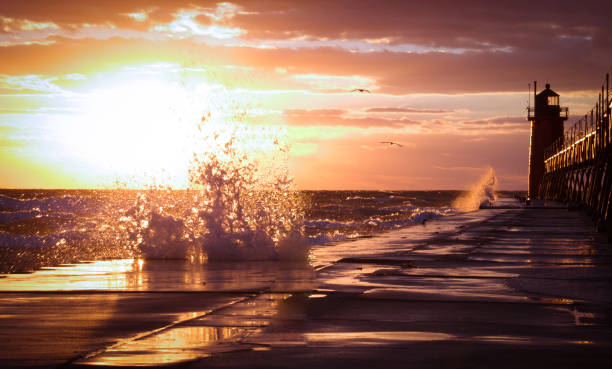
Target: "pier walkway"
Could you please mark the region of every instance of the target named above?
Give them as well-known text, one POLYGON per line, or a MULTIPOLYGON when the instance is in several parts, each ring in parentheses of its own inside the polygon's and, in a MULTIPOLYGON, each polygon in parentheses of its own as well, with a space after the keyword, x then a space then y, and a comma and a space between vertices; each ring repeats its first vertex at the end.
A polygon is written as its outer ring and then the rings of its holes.
POLYGON ((192 265, 177 261, 105 262, 41 271, 28 275, 11 275, 0 279, 0 364, 3 368, 23 366, 42 367, 107 365, 132 366, 167 364, 190 368, 328 368, 351 367, 385 368, 396 367, 425 368, 609 368, 612 361, 612 253, 604 235, 595 232, 593 223, 583 212, 541 207, 490 209, 444 218, 375 237, 314 249, 312 267, 273 263, 244 263, 192 265))

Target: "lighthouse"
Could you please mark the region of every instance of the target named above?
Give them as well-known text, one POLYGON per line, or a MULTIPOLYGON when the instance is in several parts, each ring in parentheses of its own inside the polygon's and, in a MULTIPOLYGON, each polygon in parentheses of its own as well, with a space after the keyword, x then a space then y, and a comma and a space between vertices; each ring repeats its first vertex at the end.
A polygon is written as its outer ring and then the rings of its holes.
POLYGON ((528 118, 531 127, 530 132, 529 168, 528 181, 529 198, 532 199, 538 198, 538 191, 543 178, 545 168, 544 161, 544 154, 546 149, 558 139, 564 137, 564 121, 568 119, 568 107, 562 108, 559 104, 559 95, 550 88, 550 84, 546 84, 546 88, 537 94, 537 82, 534 82, 534 107, 527 107, 528 113, 528 118))

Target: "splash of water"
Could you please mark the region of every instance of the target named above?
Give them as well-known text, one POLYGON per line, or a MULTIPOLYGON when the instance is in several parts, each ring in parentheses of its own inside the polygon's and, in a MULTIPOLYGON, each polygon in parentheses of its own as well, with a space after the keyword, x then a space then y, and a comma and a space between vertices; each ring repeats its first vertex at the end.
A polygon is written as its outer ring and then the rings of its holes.
POLYGON ((471 189, 465 194, 461 196, 454 201, 453 206, 459 211, 465 212, 477 210, 482 206, 489 205, 496 200, 496 189, 497 181, 494 170, 490 166, 487 171, 471 189))
POLYGON ((190 189, 179 191, 158 186, 140 194, 135 203, 122 217, 131 243, 148 258, 186 258, 194 260, 306 260, 308 249, 303 232, 304 208, 302 198, 296 189, 287 167, 289 147, 279 127, 230 122, 211 122, 204 118, 198 128, 199 151, 194 152, 189 171, 190 189))

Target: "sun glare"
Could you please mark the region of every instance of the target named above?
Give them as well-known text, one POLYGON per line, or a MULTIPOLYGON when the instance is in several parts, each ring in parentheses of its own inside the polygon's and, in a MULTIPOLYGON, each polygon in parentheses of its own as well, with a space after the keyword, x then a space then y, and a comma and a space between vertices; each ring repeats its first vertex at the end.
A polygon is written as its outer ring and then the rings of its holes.
MULTIPOLYGON (((180 83, 174 82, 163 74, 153 74, 134 77, 120 75, 113 79, 100 82, 75 101, 77 113, 57 125, 56 131, 60 144, 73 160, 80 162, 83 171, 93 171, 105 178, 114 177, 130 186, 139 186, 153 178, 160 179, 162 174, 175 186, 186 185, 186 169, 190 146, 188 121, 197 119, 197 113, 187 110, 187 91, 180 83)), ((205 91, 208 85, 204 85, 200 92, 205 91)))
POLYGON ((92 166, 94 170, 105 172, 114 172, 124 180, 133 181, 139 176, 159 176, 158 172, 162 167, 171 176, 174 185, 184 184, 185 176, 181 177, 187 158, 189 146, 189 132, 184 120, 189 113, 185 111, 184 100, 186 93, 179 85, 160 79, 148 79, 141 80, 136 79, 117 82, 114 86, 94 89, 81 101, 80 112, 72 121, 61 124, 60 141, 65 148, 82 161, 92 166))
MULTIPOLYGON (((208 81, 201 71, 190 76, 184 69, 171 65, 156 65, 130 69, 129 73, 118 73, 112 77, 96 78, 86 92, 74 98, 74 114, 63 116, 53 123, 51 134, 60 147, 40 148, 44 150, 60 150, 68 163, 99 184, 110 186, 119 183, 128 187, 145 187, 152 184, 183 188, 189 185, 188 172, 193 154, 202 151, 203 137, 202 122, 215 127, 214 132, 219 132, 218 126, 240 123, 246 113, 248 104, 240 94, 229 90, 221 84, 208 81)), ((265 150, 269 140, 243 139, 244 151, 265 150)), ((270 136, 270 128, 248 131, 252 137, 259 130, 263 136, 270 136)))

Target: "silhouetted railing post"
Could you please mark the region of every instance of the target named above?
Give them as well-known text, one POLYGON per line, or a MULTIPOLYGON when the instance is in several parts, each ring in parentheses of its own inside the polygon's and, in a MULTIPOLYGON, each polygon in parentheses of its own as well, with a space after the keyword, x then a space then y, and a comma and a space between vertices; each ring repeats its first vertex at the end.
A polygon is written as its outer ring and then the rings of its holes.
POLYGON ((611 127, 610 110, 610 74, 606 72, 606 126, 607 124, 606 130, 608 133, 608 145, 612 140, 612 132, 610 132, 611 127))

